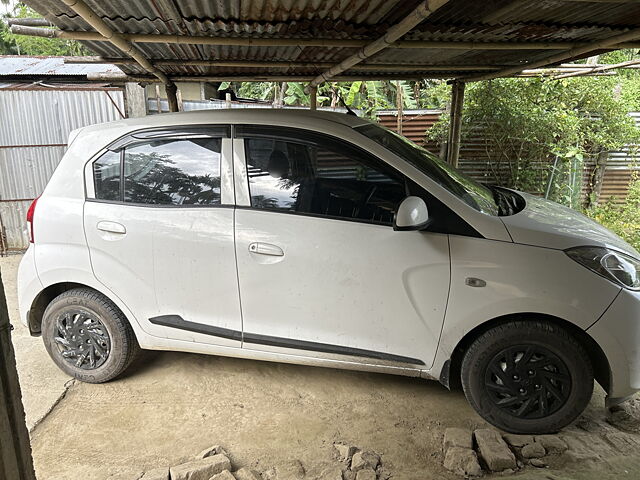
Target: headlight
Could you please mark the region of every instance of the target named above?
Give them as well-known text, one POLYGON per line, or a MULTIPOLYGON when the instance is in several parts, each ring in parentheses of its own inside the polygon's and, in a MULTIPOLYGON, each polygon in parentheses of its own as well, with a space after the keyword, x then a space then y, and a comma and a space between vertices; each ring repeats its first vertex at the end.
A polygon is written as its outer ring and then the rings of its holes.
POLYGON ((640 260, 620 252, 602 247, 577 247, 565 250, 565 253, 574 260, 600 275, 613 281, 627 288, 635 290, 640 290, 640 260))

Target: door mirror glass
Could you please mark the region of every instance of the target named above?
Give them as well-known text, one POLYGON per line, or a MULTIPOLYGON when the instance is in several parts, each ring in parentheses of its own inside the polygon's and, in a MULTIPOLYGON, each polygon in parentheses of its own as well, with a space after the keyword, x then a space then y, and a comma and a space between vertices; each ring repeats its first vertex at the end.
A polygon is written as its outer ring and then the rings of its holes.
POLYGON ((427 206, 425 202, 422 198, 415 196, 407 196, 401 203, 394 217, 393 228, 398 231, 423 230, 427 228, 431 222, 429 216, 427 206))

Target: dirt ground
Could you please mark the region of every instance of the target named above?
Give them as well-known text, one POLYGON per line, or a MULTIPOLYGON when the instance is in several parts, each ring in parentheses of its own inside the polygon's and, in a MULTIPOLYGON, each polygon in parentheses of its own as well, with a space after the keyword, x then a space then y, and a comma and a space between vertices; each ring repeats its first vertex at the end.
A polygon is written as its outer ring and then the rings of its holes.
MULTIPOLYGON (((32 338, 18 320, 15 283, 19 255, 0 259, 0 264, 14 330, 13 335, 28 424, 31 430, 33 453, 39 480, 129 478, 133 480, 144 470, 181 463, 212 444, 220 444, 228 451, 235 468, 246 466, 262 471, 296 459, 307 469, 307 478, 315 478, 327 464, 334 464, 332 443, 344 442, 377 452, 394 479, 459 479, 442 467, 442 438, 445 427, 476 428, 487 424, 471 410, 461 392, 449 392, 439 384, 418 379, 171 352, 145 352, 124 377, 101 386, 71 381, 50 362, 40 338, 32 338)), ((551 462, 550 469, 529 469, 512 477, 520 479, 640 479, 640 434, 623 434, 629 448, 615 446, 618 430, 605 422, 603 391, 597 389, 589 408, 577 424, 566 430, 580 438, 594 453, 566 461, 551 462)))

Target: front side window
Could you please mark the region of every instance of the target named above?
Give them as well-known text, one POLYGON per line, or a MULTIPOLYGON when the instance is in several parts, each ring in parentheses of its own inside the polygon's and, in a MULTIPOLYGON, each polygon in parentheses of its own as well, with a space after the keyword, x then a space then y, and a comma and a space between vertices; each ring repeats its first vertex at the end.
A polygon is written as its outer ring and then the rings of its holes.
POLYGON ((125 146, 122 151, 106 153, 94 162, 94 175, 96 199, 105 200, 118 200, 127 203, 153 205, 216 205, 221 203, 220 176, 221 138, 200 137, 200 138, 150 140, 125 146))
POLYGON ((476 210, 491 215, 497 215, 501 212, 494 198, 494 194, 490 189, 470 178, 426 150, 400 135, 379 125, 373 124, 369 124, 354 128, 356 130, 406 161, 417 168, 451 193, 476 210))
POLYGON ((316 134, 306 135, 299 140, 297 138, 262 135, 253 137, 249 135, 244 139, 252 207, 256 208, 319 215, 336 218, 343 218, 387 225, 391 225, 395 211, 406 195, 404 178, 381 163, 374 157, 348 144, 329 137, 322 137, 316 134))

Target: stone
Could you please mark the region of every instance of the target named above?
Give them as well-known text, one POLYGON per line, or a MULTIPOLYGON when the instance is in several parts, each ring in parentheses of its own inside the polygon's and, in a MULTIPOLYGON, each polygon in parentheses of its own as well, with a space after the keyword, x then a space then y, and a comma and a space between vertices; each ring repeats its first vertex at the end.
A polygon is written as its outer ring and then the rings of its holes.
POLYGON ((473 450, 454 446, 448 449, 445 454, 444 467, 454 473, 465 477, 472 476, 479 476, 482 474, 482 470, 479 464, 476 454, 473 450))
POLYGON ((353 455, 351 466, 351 471, 357 472, 362 469, 366 468, 370 468, 375 470, 378 465, 380 461, 380 457, 376 454, 369 452, 358 452, 353 455))
POLYGON ((522 457, 526 459, 539 458, 546 456, 546 451, 541 443, 536 442, 526 445, 522 448, 521 453, 522 457))
POLYGON ((356 475, 356 480, 376 480, 376 474, 374 470, 369 468, 364 468, 366 469, 359 470, 356 475))
POLYGON ((357 449, 355 446, 346 445, 341 443, 334 444, 334 448, 337 452, 340 460, 345 461, 350 461, 354 453, 356 453, 357 449))
POLYGON ((209 480, 212 476, 227 470, 231 470, 231 463, 225 455, 218 454, 201 459, 195 460, 171 467, 170 472, 171 480, 209 480))
POLYGON ((446 428, 444 435, 443 447, 445 452, 451 447, 458 447, 471 449, 473 445, 472 444, 472 432, 469 430, 461 428, 446 428))
POLYGON ((164 467, 162 468, 158 468, 151 470, 147 471, 142 475, 141 480, 170 480, 169 471, 169 467, 164 467))
POLYGON ((283 464, 276 467, 277 477, 278 480, 302 480, 305 476, 305 470, 300 461, 296 460, 293 460, 283 464))
POLYGON ((337 466, 332 467, 328 467, 322 471, 318 480, 343 480, 343 473, 341 468, 337 466))
POLYGON ((255 472, 248 468, 244 467, 234 472, 235 479, 238 480, 261 480, 259 475, 255 472))
POLYGON ((567 444, 559 437, 554 435, 541 435, 535 437, 535 442, 541 444, 545 449, 548 454, 561 454, 565 452, 568 448, 567 444))
POLYGON ((219 445, 215 445, 205 449, 198 454, 196 458, 200 459, 219 454, 227 455, 226 451, 219 445))
POLYGON ((491 471, 496 472, 500 472, 507 469, 516 469, 516 458, 498 432, 492 429, 478 429, 474 431, 475 439, 478 446, 478 450, 481 457, 491 471))
POLYGON ((224 470, 224 471, 218 474, 212 476, 209 480, 236 480, 233 474, 228 470, 224 470))
POLYGON ((343 472, 343 480, 355 480, 356 478, 356 472, 354 472, 350 470, 347 470, 343 472))
POLYGON ((529 463, 533 466, 538 468, 542 468, 546 467, 546 466, 545 462, 538 458, 532 458, 529 463))
POLYGON ((525 445, 534 443, 534 436, 530 435, 504 434, 503 438, 510 446, 515 447, 524 447, 525 445))

